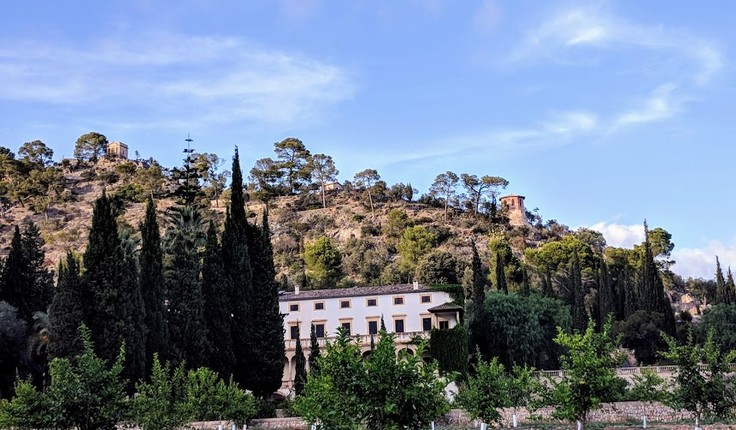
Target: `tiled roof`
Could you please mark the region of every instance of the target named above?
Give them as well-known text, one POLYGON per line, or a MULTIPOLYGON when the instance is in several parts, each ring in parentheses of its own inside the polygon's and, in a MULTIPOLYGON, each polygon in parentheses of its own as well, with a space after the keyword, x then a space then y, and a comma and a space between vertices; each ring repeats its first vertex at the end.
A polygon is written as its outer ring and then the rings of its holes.
POLYGON ((397 284, 395 285, 358 287, 349 288, 300 291, 298 294, 294 292, 284 292, 280 294, 279 301, 292 301, 318 299, 364 296, 371 296, 414 293, 429 292, 434 290, 420 284, 416 290, 412 284, 397 284))
POLYGON ((463 311, 463 307, 453 303, 449 302, 430 308, 426 311, 433 312, 456 311, 463 311))

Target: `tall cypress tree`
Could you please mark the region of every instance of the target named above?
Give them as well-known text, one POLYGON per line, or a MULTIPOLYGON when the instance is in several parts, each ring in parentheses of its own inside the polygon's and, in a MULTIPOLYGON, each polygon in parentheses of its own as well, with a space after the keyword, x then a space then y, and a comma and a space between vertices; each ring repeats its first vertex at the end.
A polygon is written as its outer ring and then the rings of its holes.
POLYGON ((587 318, 584 301, 584 292, 582 282, 582 272, 576 248, 573 252, 573 257, 571 274, 573 287, 572 318, 572 324, 574 329, 583 332, 587 326, 587 318))
POLYGON ((59 263, 58 274, 58 280, 55 294, 50 307, 49 314, 50 324, 52 328, 48 350, 49 359, 58 358, 71 358, 81 353, 82 349, 82 343, 79 334, 79 328, 83 322, 83 313, 81 293, 81 283, 79 262, 71 251, 67 251, 66 260, 59 263))
POLYGON ((227 378, 232 374, 235 363, 235 359, 232 346, 231 319, 225 270, 223 264, 221 247, 218 241, 217 232, 214 222, 210 221, 207 233, 202 265, 202 293, 205 312, 205 321, 207 328, 209 349, 206 354, 206 365, 220 374, 223 378, 227 378))
POLYGON ((163 256, 159 226, 157 219, 155 202, 150 196, 147 201, 144 221, 139 226, 141 237, 141 246, 139 254, 139 283, 145 310, 146 340, 145 344, 146 360, 146 369, 151 370, 154 354, 158 353, 159 358, 166 359, 169 355, 168 346, 169 342, 164 275, 163 270, 163 256))
POLYGON ((200 275, 200 263, 199 248, 203 243, 204 236, 203 223, 200 212, 191 206, 178 207, 172 212, 170 226, 166 233, 166 254, 165 276, 168 295, 168 321, 170 341, 170 355, 175 363, 186 362, 187 367, 194 368, 203 365, 203 351, 207 351, 207 330, 204 318, 204 307, 200 275))
POLYGON ((4 261, 1 280, 2 290, 0 301, 5 301, 16 309, 18 318, 24 320, 28 326, 32 324, 32 314, 34 310, 31 305, 30 282, 28 275, 30 268, 23 251, 22 238, 20 229, 16 224, 14 231, 9 252, 4 261))
POLYGON ((720 263, 718 256, 716 256, 716 272, 715 276, 716 280, 716 291, 715 304, 729 304, 729 297, 730 295, 728 289, 720 263))
POLYGON ((734 278, 730 266, 728 267, 726 285, 727 290, 728 304, 733 304, 736 300, 736 285, 734 282, 734 278))
POLYGON ((639 292, 639 308, 646 311, 660 313, 663 317, 663 325, 662 330, 671 336, 676 335, 676 328, 673 309, 670 302, 665 295, 664 286, 659 273, 650 244, 648 227, 646 221, 644 222, 645 234, 644 251, 641 255, 640 263, 639 292))
POLYGON ((309 372, 316 376, 319 372, 319 365, 318 360, 320 356, 320 350, 315 328, 313 323, 310 330, 310 351, 308 359, 309 367, 309 372))
POLYGON ((122 270, 123 258, 121 242, 118 234, 116 218, 117 212, 111 199, 104 193, 95 201, 87 248, 83 258, 85 270, 82 281, 82 300, 85 320, 91 332, 93 343, 100 357, 111 362, 115 360, 125 335, 125 326, 123 322, 123 298, 120 287, 123 281, 122 270))
POLYGON ((307 376, 306 369, 306 361, 304 353, 302 347, 301 342, 298 336, 296 340, 295 361, 295 366, 294 389, 295 395, 298 396, 302 394, 306 380, 307 376))
POLYGON ((601 256, 598 266, 598 293, 597 297, 598 319, 597 317, 598 327, 603 327, 603 326, 610 314, 615 313, 615 307, 613 293, 609 280, 608 271, 608 267, 601 256))
POLYGON ((135 383, 146 376, 146 368, 145 364, 146 356, 145 345, 146 341, 145 310, 144 303, 140 289, 137 259, 135 254, 138 243, 132 236, 132 229, 124 228, 119 231, 121 242, 121 253, 123 257, 121 264, 121 282, 120 286, 122 317, 122 321, 125 327, 124 338, 126 353, 123 374, 125 380, 129 381, 129 388, 133 388, 135 383))
POLYGON ((258 317, 252 320, 250 329, 251 355, 252 359, 250 368, 252 372, 250 377, 251 389, 256 396, 263 397, 272 393, 280 387, 283 375, 284 364, 284 341, 283 316, 280 312, 278 298, 278 285, 275 279, 275 268, 267 213, 263 217, 262 229, 248 224, 248 247, 252 272, 252 283, 253 293, 250 298, 249 308, 258 311, 258 317))
POLYGON ((508 294, 508 289, 506 279, 505 277, 504 264, 501 253, 500 251, 496 251, 496 274, 497 290, 504 293, 504 294, 508 294))
POLYGON ((471 263, 472 275, 472 296, 476 315, 482 310, 485 299, 486 275, 483 270, 480 258, 474 241, 471 241, 472 259, 471 263))
POLYGON ((24 257, 29 271, 27 274, 29 285, 29 303, 32 313, 36 311, 48 312, 47 311, 53 297, 54 292, 53 285, 53 274, 44 266, 45 254, 43 247, 45 243, 41 236, 38 226, 33 222, 29 222, 24 229, 21 240, 24 257))
POLYGON ((222 246, 223 262, 227 278, 230 309, 232 315, 231 324, 231 329, 236 366, 233 370, 234 379, 245 388, 251 389, 250 372, 252 355, 250 338, 251 310, 247 299, 252 296, 252 274, 247 239, 247 223, 245 211, 245 202, 243 194, 243 182, 237 147, 233 158, 232 171, 231 196, 230 204, 227 209, 224 230, 222 236, 222 246))

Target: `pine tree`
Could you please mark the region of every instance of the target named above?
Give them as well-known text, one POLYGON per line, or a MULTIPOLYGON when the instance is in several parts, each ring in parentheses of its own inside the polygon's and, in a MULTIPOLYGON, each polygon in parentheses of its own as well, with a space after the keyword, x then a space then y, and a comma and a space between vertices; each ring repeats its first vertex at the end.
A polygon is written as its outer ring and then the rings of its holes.
POLYGON ((306 369, 306 361, 299 336, 296 340, 295 361, 295 367, 294 390, 296 396, 300 396, 303 391, 307 376, 306 369))
POLYGON ((200 274, 200 257, 198 251, 203 242, 203 222, 199 210, 190 206, 175 207, 171 216, 170 225, 166 233, 166 253, 165 276, 168 295, 168 319, 170 342, 170 356, 175 363, 186 362, 187 367, 196 368, 203 365, 203 351, 207 351, 207 331, 204 319, 204 307, 200 274))
POLYGON ((318 340, 316 334, 316 330, 314 325, 312 323, 310 331, 310 351, 308 359, 309 368, 309 372, 314 376, 318 375, 319 371, 319 365, 318 360, 320 356, 320 350, 318 340))
POLYGON ((66 260, 59 263, 56 292, 52 301, 49 312, 49 318, 52 329, 48 351, 49 359, 58 358, 71 358, 81 353, 82 349, 82 343, 79 334, 79 329, 83 322, 83 311, 81 293, 81 283, 79 262, 71 251, 67 251, 66 260))
POLYGON ((531 293, 531 284, 527 267, 525 266, 522 270, 522 275, 523 277, 522 282, 521 295, 524 296, 529 296, 531 293))
POLYGON ((168 348, 169 340, 163 267, 163 255, 159 227, 157 219, 155 202, 150 196, 147 201, 144 221, 139 226, 141 237, 141 246, 139 256, 139 283, 145 310, 146 340, 145 344, 146 358, 146 369, 150 370, 153 362, 153 356, 157 353, 160 358, 164 359, 168 357, 168 348))
POLYGON ((104 192, 95 202, 88 242, 83 258, 85 270, 82 280, 82 299, 85 321, 90 330, 93 342, 100 357, 111 362, 116 359, 125 335, 125 328, 123 322, 123 299, 120 288, 123 281, 122 266, 123 259, 121 242, 118 234, 116 218, 117 213, 112 201, 104 192))
POLYGON ((146 356, 145 345, 146 341, 145 308, 139 283, 139 275, 136 254, 137 241, 133 239, 131 228, 125 228, 119 231, 123 259, 121 263, 121 282, 120 286, 121 304, 121 318, 125 328, 123 337, 126 352, 123 373, 124 379, 129 383, 129 389, 133 388, 135 383, 146 376, 146 356))
POLYGON ((573 250, 573 257, 571 274, 573 286, 573 300, 571 312, 572 314, 572 325, 574 329, 582 333, 586 329, 588 320, 586 313, 584 301, 584 292, 582 282, 582 274, 577 250, 573 250))
POLYGON ((210 221, 207 233, 202 265, 202 295, 206 314, 205 321, 207 328, 209 349, 207 352, 206 365, 226 379, 232 374, 235 363, 232 344, 230 306, 228 301, 226 277, 222 259, 222 251, 218 241, 217 232, 214 222, 210 221))
POLYGON ((501 251, 497 251, 496 256, 496 274, 497 290, 504 293, 504 294, 508 294, 508 289, 505 276, 504 266, 504 262, 501 255, 501 251))
POLYGON ((233 370, 234 379, 244 387, 250 389, 251 383, 249 379, 252 359, 250 335, 251 313, 248 300, 252 295, 252 273, 250 263, 249 251, 247 245, 247 223, 245 211, 245 202, 243 194, 243 182, 238 152, 236 148, 232 166, 231 200, 226 212, 225 224, 221 242, 223 258, 227 282, 230 311, 233 316, 231 320, 231 331, 233 339, 233 350, 236 361, 236 366, 233 370))
POLYGON ((250 333, 251 351, 251 365, 250 388, 257 397, 264 397, 271 394, 280 387, 283 375, 284 345, 283 316, 280 312, 279 308, 277 284, 275 280, 275 269, 267 214, 264 212, 262 229, 248 224, 248 245, 252 274, 252 284, 253 292, 249 301, 249 308, 258 310, 258 318, 254 318, 251 323, 250 333))
POLYGON ((482 309, 485 298, 486 275, 483 271, 480 258, 474 241, 471 241, 472 257, 471 267, 472 269, 472 296, 476 315, 482 309))

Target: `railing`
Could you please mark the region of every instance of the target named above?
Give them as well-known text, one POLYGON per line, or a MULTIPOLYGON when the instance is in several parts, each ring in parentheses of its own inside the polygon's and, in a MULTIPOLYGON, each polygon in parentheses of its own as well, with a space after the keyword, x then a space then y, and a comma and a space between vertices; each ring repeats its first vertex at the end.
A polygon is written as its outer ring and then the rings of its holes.
MULTIPOLYGON (((670 374, 677 370, 678 366, 672 365, 664 365, 660 366, 627 367, 615 368, 616 376, 623 376, 640 375, 645 371, 650 371, 658 375, 665 374, 670 374)), ((564 370, 541 370, 536 372, 538 376, 544 376, 554 378, 562 377, 564 374, 564 370)), ((699 367, 700 371, 706 371, 708 366, 702 363, 699 367)), ((731 371, 736 371, 736 362, 729 365, 731 371)))
MULTIPOLYGON (((429 332, 419 331, 421 332, 412 332, 394 333, 396 343, 408 343, 416 337, 420 337, 426 340, 429 336, 429 332)), ((351 336, 352 339, 357 339, 361 345, 370 345, 371 337, 373 337, 376 342, 378 339, 378 334, 371 335, 369 334, 359 334, 351 336)), ((317 339, 320 348, 323 348, 327 342, 331 342, 335 340, 337 336, 331 336, 326 338, 325 337, 317 339)), ((296 339, 285 339, 285 348, 287 351, 296 349, 296 339)), ((310 337, 305 339, 300 339, 302 346, 302 348, 307 349, 311 343, 310 337)))

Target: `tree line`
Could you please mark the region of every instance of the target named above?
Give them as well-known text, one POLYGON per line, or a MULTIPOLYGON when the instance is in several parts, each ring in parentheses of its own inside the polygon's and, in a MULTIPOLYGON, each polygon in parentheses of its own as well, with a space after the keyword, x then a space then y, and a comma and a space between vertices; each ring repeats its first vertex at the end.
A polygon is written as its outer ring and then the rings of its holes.
POLYGON ((130 393, 138 381, 148 380, 154 367, 154 358, 190 369, 206 367, 262 398, 277 390, 281 384, 284 357, 283 322, 279 309, 268 217, 265 213, 259 226, 246 219, 239 155, 236 148, 232 166, 232 189, 223 227, 219 228, 213 215, 199 203, 193 194, 186 195, 167 213, 167 229, 161 234, 154 198, 147 198, 145 218, 136 230, 118 220, 125 208, 120 200, 104 192, 95 202, 87 246, 81 257, 70 250, 59 266, 55 289, 51 272, 44 268, 43 241, 36 226, 30 222, 22 230, 16 226, 10 250, 0 268, 0 304, 4 321, 0 330, 0 354, 0 398, 9 398, 13 394, 15 377, 30 375, 37 388, 49 388, 48 361, 56 359, 74 359, 85 347, 78 328, 85 324, 96 355, 110 363, 115 362, 124 344, 125 352, 120 371, 130 393), (25 346, 37 341, 32 350, 25 346))

